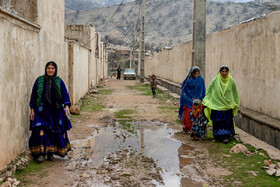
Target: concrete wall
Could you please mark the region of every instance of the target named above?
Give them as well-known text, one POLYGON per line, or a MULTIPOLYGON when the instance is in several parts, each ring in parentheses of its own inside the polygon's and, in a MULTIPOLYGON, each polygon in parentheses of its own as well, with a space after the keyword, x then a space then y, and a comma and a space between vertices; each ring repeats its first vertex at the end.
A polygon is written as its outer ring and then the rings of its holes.
POLYGON ((29 101, 33 84, 36 78, 44 73, 44 69, 46 62, 52 60, 58 62, 59 74, 67 82, 67 77, 68 70, 64 73, 65 68, 64 53, 64 1, 58 1, 53 0, 47 1, 35 1, 11 1, 15 9, 5 9, 0 6, 0 98, 0 117, 1 121, 0 130, 0 170, 4 169, 5 166, 19 154, 24 151, 27 145, 29 136, 29 101), (16 11, 20 14, 15 14, 16 11))
POLYGON ((88 72, 89 60, 88 56, 89 56, 90 51, 88 48, 84 47, 73 41, 74 42, 69 42, 68 50, 69 60, 69 91, 71 103, 74 104, 78 102, 80 98, 81 98, 87 93, 88 89, 88 73, 84 72, 88 72))
POLYGON ((28 121, 29 108, 28 104, 32 86, 34 80, 40 70, 39 61, 40 48, 39 41, 39 27, 34 26, 10 16, 0 11, 0 107, 0 120, 1 118, 0 127, 0 170, 4 168, 7 163, 8 163, 24 150, 28 139, 28 121))
POLYGON ((156 54, 152 57, 147 57, 145 60, 145 76, 154 74, 163 78, 176 82, 180 83, 184 80, 187 75, 192 63, 191 61, 192 57, 192 43, 188 42, 190 43, 182 44, 178 44, 174 46, 172 50, 162 49, 160 53, 156 54))
POLYGON ((91 25, 65 25, 65 35, 67 39, 74 40, 87 47, 91 50, 88 57, 89 61, 88 74, 88 88, 94 87, 95 86, 97 81, 96 68, 96 60, 95 55, 96 45, 95 28, 91 25))
POLYGON ((39 0, 10 0, 11 2, 12 10, 16 12, 19 16, 23 17, 29 20, 37 23, 38 21, 38 6, 37 1, 39 0))
MULTIPOLYGON (((241 24, 225 30, 207 35, 206 46, 206 87, 217 74, 221 65, 225 64, 229 66, 231 74, 235 80, 239 93, 241 105, 252 110, 262 113, 274 118, 280 119, 280 110, 277 109, 280 102, 280 28, 280 11, 271 14, 264 18, 241 24)), ((175 45, 172 50, 163 49, 159 54, 146 58, 145 67, 145 76, 154 74, 174 82, 181 83, 185 78, 191 66, 191 43, 175 45)))
POLYGON ((67 69, 68 62, 63 58, 65 57, 64 52, 65 52, 64 45, 64 35, 65 37, 64 30, 64 1, 48 0, 50 1, 38 1, 38 21, 42 28, 40 32, 40 48, 42 53, 40 56, 40 61, 43 65, 40 74, 44 73, 44 67, 46 62, 51 61, 55 61, 58 65, 58 75, 65 81, 67 86, 68 80, 68 67, 67 69))

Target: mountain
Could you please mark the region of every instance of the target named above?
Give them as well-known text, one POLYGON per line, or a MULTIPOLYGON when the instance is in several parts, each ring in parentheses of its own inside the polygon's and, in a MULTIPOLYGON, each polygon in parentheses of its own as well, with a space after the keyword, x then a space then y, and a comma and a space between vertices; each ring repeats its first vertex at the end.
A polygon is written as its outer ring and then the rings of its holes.
MULTIPOLYGON (((73 10, 86 10, 99 8, 111 6, 120 4, 123 1, 121 0, 65 0, 65 8, 73 10)), ((134 0, 124 0, 124 3, 130 2, 134 0)))
POLYGON ((211 0, 209 1, 223 2, 230 2, 228 1, 232 2, 239 3, 244 3, 254 1, 252 0, 211 0))
MULTIPOLYGON (((148 44, 147 48, 161 48, 164 46, 188 41, 192 39, 192 32, 193 0, 150 0, 146 2, 146 30, 145 37, 148 44)), ((120 7, 112 19, 104 29, 104 27, 118 7, 119 6, 114 6, 96 9, 94 10, 82 10, 66 14, 66 24, 91 24, 95 26, 99 32, 101 31, 103 36, 109 43, 121 44, 130 43, 132 36, 132 25, 138 20, 137 25, 139 25, 139 10, 140 4, 134 1, 125 4, 120 7)), ((227 2, 207 1, 207 33, 211 33, 220 30, 224 29, 255 17, 260 17, 268 14, 275 10, 279 10, 280 5, 279 0, 254 0, 256 1, 244 3, 227 2)), ((138 27, 136 31, 140 31, 138 27)))

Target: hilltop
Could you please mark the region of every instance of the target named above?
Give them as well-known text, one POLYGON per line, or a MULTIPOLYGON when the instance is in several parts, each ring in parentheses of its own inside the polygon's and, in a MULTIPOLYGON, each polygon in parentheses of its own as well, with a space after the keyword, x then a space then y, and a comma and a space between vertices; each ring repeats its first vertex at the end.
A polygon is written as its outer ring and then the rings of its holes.
MULTIPOLYGON (((146 2, 146 39, 148 44, 147 47, 156 46, 160 48, 166 45, 185 42, 191 40, 192 36, 192 18, 193 0, 151 0, 146 2)), ((274 11, 279 9, 279 1, 277 4, 277 0, 255 0, 257 1, 244 3, 226 2, 221 2, 211 1, 207 2, 207 33, 210 33, 227 28, 249 19, 266 15, 274 11)), ((106 36, 106 40, 111 43, 122 44, 129 43, 131 39, 132 29, 133 23, 140 20, 138 16, 140 4, 134 1, 122 5, 119 10, 108 25, 106 29, 102 31, 103 37, 106 36)), ((66 14, 66 24, 93 24, 99 32, 119 6, 112 6, 91 10, 81 10, 66 14)))

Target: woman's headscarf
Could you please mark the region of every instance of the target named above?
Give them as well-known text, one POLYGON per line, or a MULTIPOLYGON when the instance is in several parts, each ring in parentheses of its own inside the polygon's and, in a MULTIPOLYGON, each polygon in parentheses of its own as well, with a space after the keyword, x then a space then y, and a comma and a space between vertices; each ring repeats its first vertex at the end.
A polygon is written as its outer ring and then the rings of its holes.
POLYGON ((180 102, 179 114, 178 117, 182 120, 184 114, 184 110, 183 107, 185 106, 192 109, 193 99, 199 99, 202 101, 205 95, 205 86, 203 78, 200 75, 196 78, 195 79, 192 75, 193 71, 197 69, 200 70, 199 67, 195 66, 193 66, 190 70, 187 77, 186 78, 181 84, 181 89, 182 89, 181 93, 180 102))
POLYGON ((52 103, 51 94, 51 89, 53 86, 55 93, 55 99, 54 97, 57 106, 61 106, 62 104, 62 100, 60 95, 59 92, 58 88, 56 84, 57 70, 57 64, 55 62, 51 61, 47 63, 45 67, 45 71, 46 85, 46 92, 45 94, 47 102, 50 104, 52 103), (51 65, 55 67, 55 72, 53 76, 48 76, 47 72, 47 68, 50 64, 51 65))
POLYGON ((220 111, 224 111, 228 110, 233 109, 234 115, 236 115, 239 107, 239 97, 235 82, 229 72, 226 78, 223 78, 220 72, 211 82, 206 92, 204 100, 203 100, 202 104, 207 107, 204 111, 206 116, 209 120, 210 122, 210 117, 211 111, 212 109, 220 111))

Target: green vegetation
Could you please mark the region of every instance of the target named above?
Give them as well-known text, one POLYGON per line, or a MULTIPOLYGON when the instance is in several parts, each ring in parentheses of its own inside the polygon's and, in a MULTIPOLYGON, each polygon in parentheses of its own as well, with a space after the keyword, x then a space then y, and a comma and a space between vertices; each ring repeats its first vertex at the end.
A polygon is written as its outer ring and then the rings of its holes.
POLYGON ((121 125, 121 128, 130 134, 125 134, 128 136, 132 135, 133 133, 133 135, 137 134, 135 125, 131 124, 131 121, 127 120, 126 121, 124 120, 120 121, 119 121, 121 125))
POLYGON ((222 167, 227 169, 233 173, 227 176, 223 176, 224 185, 227 186, 232 186, 232 187, 236 186, 253 187, 251 186, 258 187, 265 187, 274 186, 272 187, 280 186, 280 182, 276 181, 279 179, 277 177, 268 175, 263 168, 264 164, 264 160, 269 159, 266 152, 262 150, 257 150, 250 145, 245 145, 252 154, 251 156, 247 156, 242 153, 230 153, 230 149, 237 144, 242 143, 234 139, 227 144, 217 142, 213 142, 214 138, 211 131, 207 131, 208 136, 205 142, 206 143, 210 144, 208 149, 212 160, 215 163, 216 167, 222 167), (242 184, 236 184, 232 181, 240 181, 242 184), (253 175, 256 174, 256 176, 253 175))
POLYGON ((123 109, 125 110, 121 110, 115 113, 115 117, 118 118, 123 118, 132 119, 132 117, 131 116, 127 116, 134 113, 134 110, 128 109, 123 109))
POLYGON ((21 170, 16 170, 15 174, 15 178, 26 185, 30 184, 31 183, 28 179, 29 176, 36 176, 40 178, 41 178, 47 175, 48 174, 44 171, 42 171, 46 168, 50 167, 50 162, 39 163, 32 161, 31 161, 28 166, 21 170))
MULTIPOLYGON (((103 103, 104 103, 104 96, 102 95, 86 95, 81 101, 81 108, 80 106, 81 113, 77 115, 70 115, 69 119, 70 119, 71 122, 76 122, 84 119, 85 118, 89 118, 90 114, 91 116, 90 112, 93 112, 102 111, 105 107, 103 103)), ((102 92, 103 95, 108 94, 112 91, 105 90, 107 91, 102 92)))
POLYGON ((182 121, 178 119, 177 119, 174 121, 178 124, 182 125, 182 121))
MULTIPOLYGON (((129 90, 134 90, 134 89, 139 91, 142 92, 142 95, 152 96, 152 92, 149 84, 138 84, 134 86, 127 86, 127 88, 131 89, 129 90)), ((157 99, 158 98, 162 100, 168 96, 164 95, 167 93, 164 93, 161 91, 157 89, 156 91, 157 95, 157 99), (162 95, 164 96, 161 96, 162 95)), ((167 95, 169 95, 168 93, 167 95)), ((171 97, 170 95, 169 97, 171 97)))
POLYGON ((98 90, 98 93, 102 95, 108 95, 112 94, 113 90, 109 89, 106 89, 102 90, 98 90))
POLYGON ((129 136, 132 134, 137 134, 135 124, 134 126, 131 122, 133 121, 133 117, 129 115, 136 113, 134 112, 136 111, 129 109, 123 109, 125 110, 121 110, 115 113, 115 117, 121 120, 118 120, 120 124, 122 129, 129 133, 130 134, 125 134, 129 136))
POLYGON ((103 99, 101 98, 97 98, 92 95, 86 95, 82 100, 81 111, 89 112, 96 111, 100 111, 104 109, 105 108, 103 104, 103 99))
POLYGON ((178 109, 178 106, 171 104, 173 105, 160 106, 158 107, 162 112, 167 113, 173 112, 178 109))

